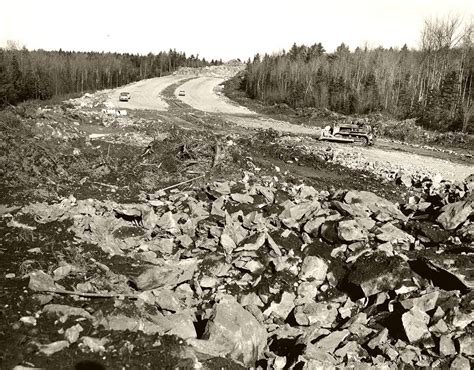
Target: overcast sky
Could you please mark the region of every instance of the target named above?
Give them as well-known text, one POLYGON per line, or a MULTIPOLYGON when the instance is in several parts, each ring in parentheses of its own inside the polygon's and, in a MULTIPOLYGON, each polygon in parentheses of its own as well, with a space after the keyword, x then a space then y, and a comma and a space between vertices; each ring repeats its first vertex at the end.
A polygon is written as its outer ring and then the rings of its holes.
POLYGON ((257 53, 270 53, 289 48, 293 43, 309 45, 320 41, 327 51, 333 51, 342 41, 353 49, 366 43, 370 46, 401 47, 405 42, 410 47, 417 47, 420 32, 425 18, 457 14, 467 20, 472 19, 474 1, 470 0, 247 0, 85 0, 78 1, 52 0, 4 0, 0 11, 0 46, 6 46, 6 40, 16 40, 30 49, 93 51, 113 51, 146 54, 172 48, 209 59, 219 59, 228 60, 234 58, 245 60, 257 53))

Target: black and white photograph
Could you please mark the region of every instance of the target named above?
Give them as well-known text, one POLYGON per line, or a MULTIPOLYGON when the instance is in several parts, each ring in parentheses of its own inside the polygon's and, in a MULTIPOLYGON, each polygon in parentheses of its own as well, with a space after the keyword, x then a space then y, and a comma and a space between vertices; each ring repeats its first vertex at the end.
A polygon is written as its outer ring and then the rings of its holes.
POLYGON ((0 12, 0 370, 249 369, 317 370, 322 369, 469 369, 474 366, 474 7, 472 0, 178 0, 80 0, 4 0, 0 12))

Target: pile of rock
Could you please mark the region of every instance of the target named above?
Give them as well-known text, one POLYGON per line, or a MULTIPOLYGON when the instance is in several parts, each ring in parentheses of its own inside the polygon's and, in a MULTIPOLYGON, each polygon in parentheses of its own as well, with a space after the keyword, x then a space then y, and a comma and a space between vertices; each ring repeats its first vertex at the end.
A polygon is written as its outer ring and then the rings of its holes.
POLYGON ((245 69, 245 64, 237 62, 233 62, 229 64, 225 64, 217 66, 210 66, 197 68, 187 67, 181 67, 173 74, 178 75, 188 75, 204 77, 214 77, 231 78, 239 72, 245 69))
MULTIPOLYGON (((66 199, 56 204, 35 204, 24 207, 17 216, 29 213, 39 223, 70 219, 79 249, 94 244, 108 254, 130 258, 141 270, 135 275, 124 276, 97 260, 93 265, 103 271, 83 279, 87 272, 63 263, 49 274, 37 270, 30 273, 30 289, 52 296, 53 292, 68 290, 78 295, 101 294, 122 298, 113 312, 90 313, 78 307, 47 304, 36 316, 39 321, 45 315, 79 315, 99 329, 141 331, 149 334, 174 335, 182 338, 187 349, 181 355, 194 359, 196 367, 204 359, 226 357, 245 367, 259 365, 278 368, 302 365, 309 369, 318 366, 359 366, 363 363, 379 367, 413 366, 467 368, 473 359, 472 330, 472 262, 466 265, 466 258, 472 258, 473 204, 472 193, 458 194, 455 202, 444 205, 430 202, 423 194, 400 206, 367 191, 318 191, 309 186, 280 183, 273 177, 256 179, 247 172, 241 182, 214 182, 196 190, 151 193, 139 204, 118 204, 108 201, 66 199), (118 307, 134 308, 134 316, 119 312, 118 307), (206 327, 202 333, 196 330, 198 322, 206 327), (68 286, 59 285, 68 276, 68 286)), ((110 349, 105 333, 96 338, 80 337, 82 331, 71 327, 64 330, 64 341, 38 344, 39 350, 47 354, 79 342, 82 347, 105 352, 110 349)))
POLYGON ((108 89, 104 90, 101 90, 94 93, 86 93, 81 97, 68 100, 68 103, 74 104, 73 105, 78 108, 96 108, 106 102, 112 90, 108 89))

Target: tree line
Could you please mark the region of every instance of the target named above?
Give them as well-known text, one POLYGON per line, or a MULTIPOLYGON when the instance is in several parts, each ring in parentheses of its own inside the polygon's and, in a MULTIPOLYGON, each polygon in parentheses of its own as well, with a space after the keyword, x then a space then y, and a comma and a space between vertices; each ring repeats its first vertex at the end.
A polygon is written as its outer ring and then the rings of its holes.
POLYGON ((472 45, 472 26, 462 29, 459 19, 449 18, 426 21, 421 37, 421 44, 419 50, 410 50, 405 46, 400 49, 378 47, 374 49, 364 48, 356 48, 352 53, 343 42, 333 53, 327 53, 320 43, 309 46, 293 44, 290 50, 271 55, 256 55, 252 61, 248 60, 242 87, 250 97, 272 104, 284 103, 294 108, 324 108, 347 114, 363 114, 373 112, 385 112, 400 118, 417 118, 420 123, 428 128, 440 130, 472 130, 471 119, 473 108, 472 104, 474 55, 472 45))
POLYGON ((162 76, 172 73, 182 66, 193 67, 199 67, 222 64, 221 60, 213 60, 209 62, 204 58, 192 55, 187 57, 185 53, 170 49, 168 52, 151 53, 145 56, 131 54, 88 52, 53 51, 37 50, 32 51, 19 47, 15 43, 11 43, 5 48, 0 48, 0 107, 9 104, 14 104, 31 99, 48 99, 54 96, 113 88, 143 79, 162 76))

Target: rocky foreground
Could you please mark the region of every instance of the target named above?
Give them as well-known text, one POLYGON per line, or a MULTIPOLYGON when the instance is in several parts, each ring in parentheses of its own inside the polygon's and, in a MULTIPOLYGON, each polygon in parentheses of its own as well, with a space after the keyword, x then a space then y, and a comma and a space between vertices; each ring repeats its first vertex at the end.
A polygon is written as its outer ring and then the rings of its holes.
MULTIPOLYGON (((247 172, 239 182, 222 181, 185 191, 175 189, 149 194, 136 204, 123 204, 89 199, 79 200, 71 196, 56 204, 34 203, 19 209, 1 209, 9 227, 31 230, 48 223, 65 222, 74 239, 63 247, 77 258, 59 259, 55 267, 46 269, 34 264, 24 266, 23 277, 28 279, 28 292, 38 302, 34 310, 22 312, 20 321, 12 324, 18 329, 23 326, 41 326, 41 322, 53 319, 60 337, 53 341, 44 338, 31 342, 32 350, 44 356, 54 356, 69 347, 92 353, 123 353, 112 339, 114 332, 140 333, 161 338, 147 343, 150 350, 158 350, 168 336, 177 337, 178 357, 190 367, 213 367, 221 359, 227 359, 227 366, 287 368, 358 367, 363 364, 381 368, 396 368, 400 366, 469 368, 473 360, 473 275, 472 252, 474 232, 472 182, 454 185, 446 182, 425 181, 407 203, 398 205, 367 191, 318 191, 309 186, 284 184, 271 177, 257 177, 247 172), (109 256, 110 265, 93 259, 85 261, 79 257, 91 249, 98 249, 109 256)), ((32 256, 43 253, 42 247, 27 251, 32 256)), ((133 349, 135 343, 131 340, 125 345, 133 349)))

